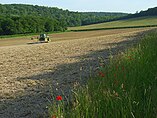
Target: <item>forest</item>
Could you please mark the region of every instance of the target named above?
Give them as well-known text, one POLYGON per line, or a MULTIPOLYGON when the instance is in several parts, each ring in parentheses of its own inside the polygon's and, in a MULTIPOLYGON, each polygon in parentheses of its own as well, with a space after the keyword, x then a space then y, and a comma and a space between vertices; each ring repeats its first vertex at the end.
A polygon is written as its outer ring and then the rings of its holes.
POLYGON ((153 16, 157 15, 157 7, 153 8, 151 8, 145 11, 141 11, 134 14, 105 12, 74 12, 67 10, 60 9, 55 7, 50 7, 34 5, 16 4, 0 4, 0 35, 6 35, 21 34, 34 33, 49 32, 66 31, 67 27, 78 26, 93 24, 111 21, 125 19, 138 17, 145 16, 153 16))
POLYGON ((120 19, 124 19, 135 18, 139 17, 152 16, 157 16, 157 7, 153 7, 155 8, 149 8, 148 10, 144 11, 143 10, 139 11, 138 11, 134 14, 129 14, 123 17, 119 18, 120 19))
POLYGON ((98 12, 72 12, 68 10, 65 10, 53 7, 49 7, 33 5, 17 4, 0 4, 0 35, 4 35, 21 34, 33 33, 61 31, 66 31, 67 27, 74 26, 78 26, 91 24, 104 22, 117 19, 119 18, 128 15, 125 13, 118 13, 98 12))

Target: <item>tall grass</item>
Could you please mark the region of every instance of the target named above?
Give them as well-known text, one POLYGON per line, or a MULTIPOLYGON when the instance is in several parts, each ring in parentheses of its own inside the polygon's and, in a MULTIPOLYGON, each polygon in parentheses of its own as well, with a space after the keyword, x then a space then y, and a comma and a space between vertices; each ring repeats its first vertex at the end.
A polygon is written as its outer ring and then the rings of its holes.
POLYGON ((141 41, 137 46, 127 50, 126 53, 119 56, 115 59, 110 58, 110 64, 106 65, 102 63, 99 65, 101 65, 97 76, 89 79, 87 85, 83 86, 76 90, 73 90, 73 98, 72 103, 67 102, 63 102, 63 100, 55 102, 49 106, 49 115, 54 118, 56 117, 61 118, 59 117, 70 118, 156 118, 157 116, 157 31, 153 31, 155 32, 150 33, 143 37, 141 41))

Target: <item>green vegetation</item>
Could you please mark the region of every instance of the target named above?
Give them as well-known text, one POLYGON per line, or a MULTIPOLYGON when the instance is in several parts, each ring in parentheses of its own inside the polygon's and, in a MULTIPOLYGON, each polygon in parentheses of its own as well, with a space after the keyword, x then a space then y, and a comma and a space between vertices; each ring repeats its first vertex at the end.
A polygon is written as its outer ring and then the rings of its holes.
POLYGON ((131 28, 138 27, 153 26, 157 26, 157 16, 154 16, 150 17, 145 17, 133 18, 124 20, 120 20, 111 22, 102 23, 90 25, 75 27, 69 27, 68 30, 78 31, 83 30, 91 30, 106 29, 110 29, 123 28, 127 28, 131 27, 129 28, 133 27, 131 28))
POLYGON ((149 8, 149 9, 145 11, 140 11, 138 14, 138 12, 135 14, 130 14, 122 19, 127 18, 128 19, 129 18, 133 18, 147 16, 157 16, 157 7, 153 7, 155 8, 149 8))
POLYGON ((101 12, 73 12, 66 10, 58 9, 58 8, 39 6, 35 5, 35 6, 31 5, 17 4, 6 4, 4 5, 0 4, 0 35, 10 35, 19 34, 40 33, 49 32, 66 31, 68 27, 72 27, 68 29, 71 30, 97 30, 106 29, 127 28, 134 28, 150 26, 156 26, 157 24, 156 24, 157 8, 153 8, 149 9, 146 11, 141 11, 140 13, 132 14, 119 13, 101 12), (144 16, 155 16, 153 17, 146 17, 144 16), (83 27, 73 27, 75 26, 81 26, 83 27), (103 22, 108 22, 110 23, 102 23, 103 22), (136 17, 141 17, 142 15, 142 18, 138 18, 136 17), (95 24, 95 25, 89 25, 91 24, 95 24), (134 18, 135 19, 130 19, 130 18, 134 18), (129 19, 130 20, 125 20, 125 19, 129 19), (113 22, 109 22, 110 21, 115 21, 113 22), (83 25, 88 25, 86 26, 82 26, 83 25), (96 24, 97 23, 101 23, 100 24, 96 24))
POLYGON ((157 7, 149 9, 146 11, 142 11, 138 13, 134 14, 119 13, 101 12, 73 12, 56 8, 33 5, 15 4, 3 4, 5 5, 0 4, 0 35, 8 35, 21 34, 38 33, 62 31, 66 31, 68 26, 73 28, 69 28, 69 30, 90 30, 92 29, 97 30, 106 29, 127 28, 133 28, 151 26, 156 26, 156 17, 146 18, 145 17, 146 16, 157 16, 157 7), (128 19, 130 18, 138 18, 137 19, 124 20, 124 19, 128 19), (87 25, 89 26, 78 27, 74 27, 75 26, 81 26, 83 25, 87 25), (102 23, 103 22, 110 22, 108 21, 113 21, 115 22, 107 23, 102 23), (145 18, 143 19, 139 18, 136 17, 142 17, 140 16, 144 17, 145 18), (97 25, 89 25, 91 24, 95 24, 97 25), (96 24, 97 23, 101 23, 101 24, 96 24), (115 21, 118 20, 120 21, 115 21))
POLYGON ((6 35, 19 34, 38 33, 48 32, 59 31, 65 31, 67 28, 67 26, 77 26, 95 23, 99 23, 101 22, 113 20, 121 17, 127 15, 123 13, 101 13, 103 12, 97 13, 87 13, 71 12, 67 10, 64 10, 56 8, 40 6, 34 5, 36 6, 31 5, 17 4, 8 4, 4 5, 0 4, 0 35, 6 35))
POLYGON ((65 99, 64 96, 58 96, 56 99, 57 102, 53 101, 53 104, 49 108, 49 112, 50 116, 57 117, 62 118, 60 117, 69 118, 105 118, 103 117, 110 118, 156 118, 157 114, 157 100, 156 102, 157 96, 157 56, 157 31, 148 33, 144 36, 139 44, 132 48, 127 50, 125 54, 120 55, 113 59, 111 54, 110 61, 109 65, 104 65, 104 60, 100 61, 100 69, 97 76, 89 79, 86 85, 79 88, 73 91, 73 102, 63 102, 62 97, 65 99))
POLYGON ((21 34, 36 33, 45 32, 60 31, 64 31, 66 30, 66 26, 65 26, 64 22, 59 22, 59 21, 48 18, 33 16, 21 16, 23 17, 17 16, 12 16, 8 17, 7 16, 3 17, 0 17, 0 35, 6 35, 21 34))
POLYGON ((84 31, 97 30, 114 29, 127 28, 132 28, 149 27, 156 27, 157 25, 157 7, 153 7, 155 8, 149 8, 148 10, 144 11, 140 11, 139 13, 131 14, 126 15, 126 16, 111 20, 109 21, 113 21, 115 22, 110 22, 97 24, 84 26, 76 27, 69 27, 68 30, 80 31, 84 31))

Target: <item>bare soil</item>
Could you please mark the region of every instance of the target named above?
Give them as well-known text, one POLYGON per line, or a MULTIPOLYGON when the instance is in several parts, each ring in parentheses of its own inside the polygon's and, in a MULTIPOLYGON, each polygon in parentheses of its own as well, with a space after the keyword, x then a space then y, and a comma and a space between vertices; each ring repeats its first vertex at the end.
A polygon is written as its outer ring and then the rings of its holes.
POLYGON ((52 99, 52 91, 54 92, 54 96, 58 95, 66 96, 70 95, 70 89, 79 85, 78 83, 80 82, 84 83, 91 74, 91 72, 95 74, 95 71, 98 66, 98 57, 103 57, 104 59, 108 59, 110 50, 113 55, 118 53, 138 41, 134 38, 138 33, 149 30, 149 28, 142 29, 111 30, 101 31, 79 32, 72 32, 53 34, 49 37, 54 40, 50 43, 36 44, 28 45, 27 43, 31 40, 23 38, 5 39, 0 40, 0 118, 39 118, 48 117, 47 110, 47 106, 52 99), (61 91, 63 91, 64 95, 63 94, 61 91))

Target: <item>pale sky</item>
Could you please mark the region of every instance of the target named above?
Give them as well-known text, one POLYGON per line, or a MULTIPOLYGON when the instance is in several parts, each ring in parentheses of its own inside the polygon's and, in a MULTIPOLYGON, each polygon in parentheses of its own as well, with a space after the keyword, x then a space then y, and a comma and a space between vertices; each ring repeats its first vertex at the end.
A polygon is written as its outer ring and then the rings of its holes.
POLYGON ((67 9, 71 11, 88 11, 105 12, 120 12, 131 13, 135 13, 136 11, 147 10, 148 8, 157 7, 157 0, 0 0, 0 4, 14 4, 12 3, 21 4, 30 4, 42 6, 56 7, 64 9, 67 9))

